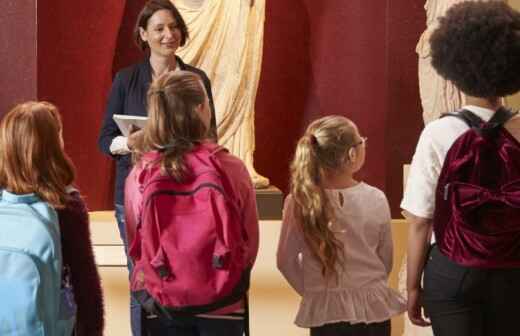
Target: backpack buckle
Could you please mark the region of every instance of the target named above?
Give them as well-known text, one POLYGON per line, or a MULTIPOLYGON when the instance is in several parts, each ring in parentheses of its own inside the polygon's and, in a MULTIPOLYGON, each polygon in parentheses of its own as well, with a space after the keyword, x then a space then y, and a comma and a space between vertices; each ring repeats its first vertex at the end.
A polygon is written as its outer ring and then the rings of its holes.
POLYGON ((227 263, 227 252, 226 254, 220 255, 213 255, 212 262, 212 264, 213 268, 218 269, 224 269, 227 263))
POLYGON ((168 267, 164 265, 157 267, 156 270, 157 273, 161 279, 165 279, 171 277, 169 276, 173 276, 172 275, 168 267))

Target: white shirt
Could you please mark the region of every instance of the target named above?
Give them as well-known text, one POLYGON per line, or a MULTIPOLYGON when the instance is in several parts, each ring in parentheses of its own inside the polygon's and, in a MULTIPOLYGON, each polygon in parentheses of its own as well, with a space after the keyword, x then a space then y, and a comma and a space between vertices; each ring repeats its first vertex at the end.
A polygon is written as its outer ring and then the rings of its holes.
MULTIPOLYGON (((433 217, 435 206, 435 194, 438 180, 447 152, 458 137, 464 133, 469 128, 466 123, 458 118, 450 117, 445 117, 436 120, 426 125, 420 136, 412 162, 407 180, 406 187, 401 204, 402 209, 416 216, 429 219, 433 217)), ((486 122, 492 117, 495 111, 490 109, 469 105, 462 108, 472 112, 477 115, 486 122)))

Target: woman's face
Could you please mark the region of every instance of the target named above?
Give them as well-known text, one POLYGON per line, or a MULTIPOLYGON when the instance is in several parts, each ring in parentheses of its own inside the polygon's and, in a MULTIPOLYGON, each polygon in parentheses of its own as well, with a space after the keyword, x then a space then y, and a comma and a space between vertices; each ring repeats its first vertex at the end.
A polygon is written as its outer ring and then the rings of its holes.
POLYGON ((180 44, 181 38, 181 33, 176 21, 172 14, 169 10, 163 9, 156 12, 149 18, 146 29, 140 28, 141 39, 147 43, 150 49, 152 55, 162 57, 170 57, 174 55, 180 44))

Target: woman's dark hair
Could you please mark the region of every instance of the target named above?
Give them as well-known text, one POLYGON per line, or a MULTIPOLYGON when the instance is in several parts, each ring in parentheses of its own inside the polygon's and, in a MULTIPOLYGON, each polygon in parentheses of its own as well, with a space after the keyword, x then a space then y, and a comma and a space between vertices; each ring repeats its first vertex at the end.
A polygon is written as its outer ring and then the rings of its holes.
POLYGON ((430 40, 433 66, 441 76, 451 81, 463 92, 472 96, 484 98, 503 97, 514 93, 520 90, 520 13, 504 3, 500 2, 464 2, 455 5, 449 9, 444 17, 440 18, 438 27, 432 35, 430 40))
POLYGON ((134 38, 135 42, 139 48, 143 51, 149 48, 148 43, 142 40, 140 34, 140 28, 146 29, 150 18, 152 16, 159 10, 166 10, 170 11, 176 22, 177 26, 181 33, 181 37, 180 46, 183 46, 188 38, 189 38, 188 29, 186 24, 180 13, 173 3, 169 0, 151 0, 146 3, 141 11, 138 16, 134 29, 134 38))

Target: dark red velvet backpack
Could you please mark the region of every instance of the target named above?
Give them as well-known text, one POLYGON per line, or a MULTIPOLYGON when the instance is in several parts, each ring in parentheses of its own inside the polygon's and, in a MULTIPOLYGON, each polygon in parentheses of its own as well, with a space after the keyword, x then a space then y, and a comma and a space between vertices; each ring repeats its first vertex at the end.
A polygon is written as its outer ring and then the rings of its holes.
POLYGON ((433 228, 439 250, 453 261, 464 266, 488 268, 520 267, 520 143, 502 126, 516 114, 501 107, 487 123, 466 109, 448 116, 463 119, 471 127, 455 141, 448 152, 437 184, 433 228))

